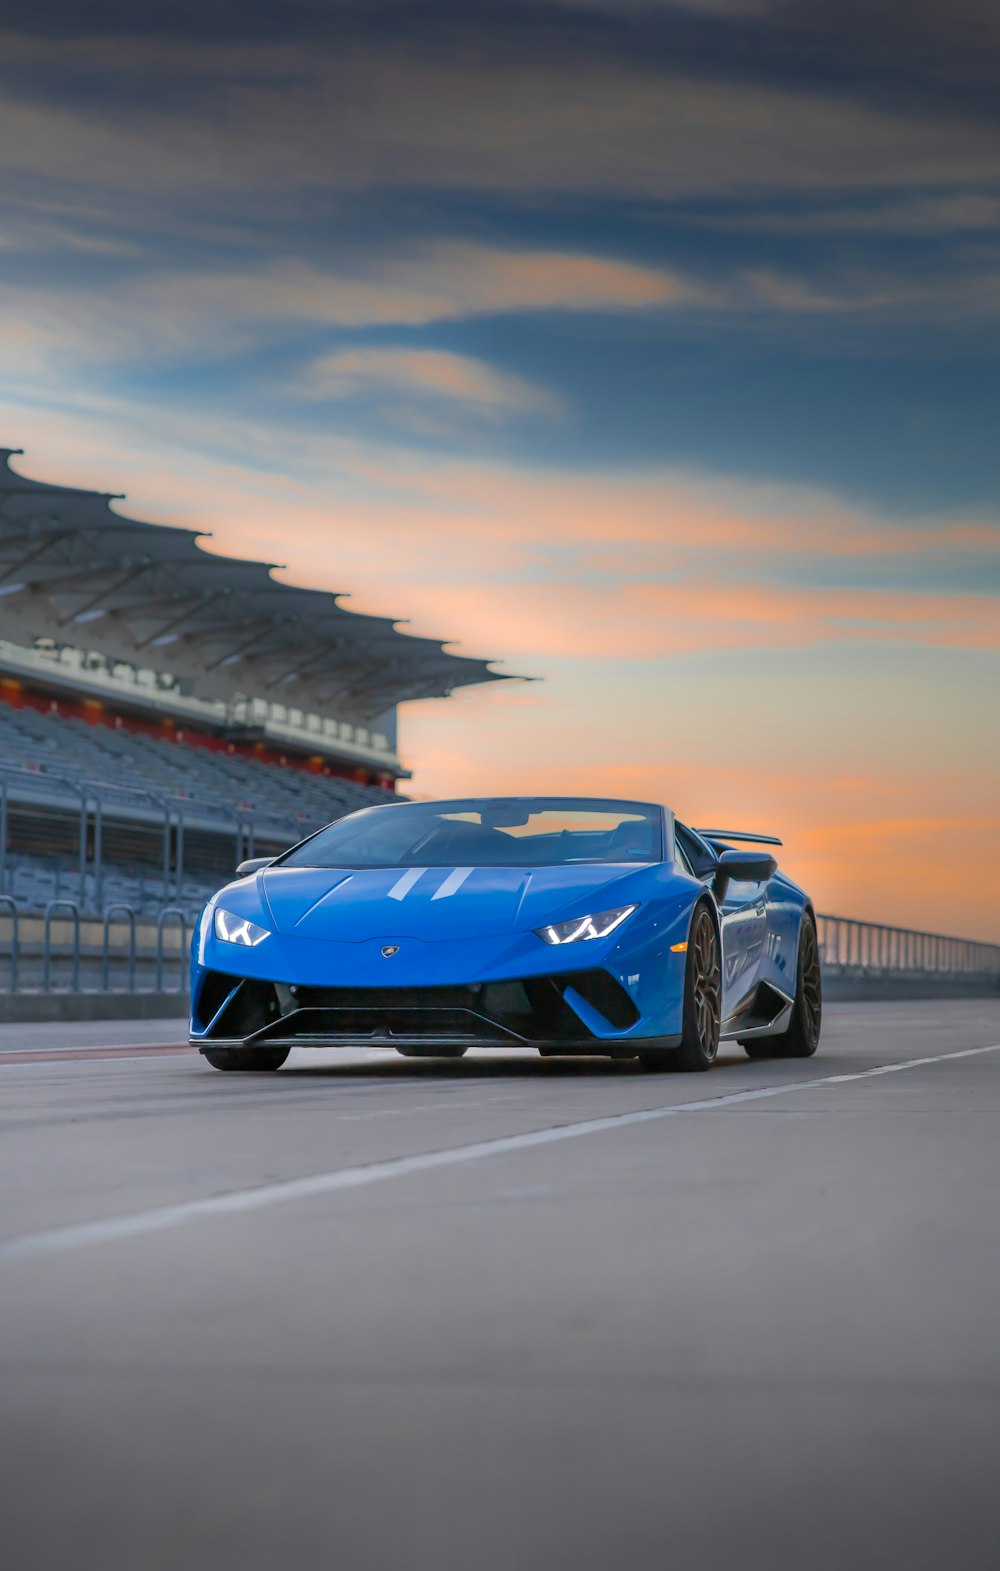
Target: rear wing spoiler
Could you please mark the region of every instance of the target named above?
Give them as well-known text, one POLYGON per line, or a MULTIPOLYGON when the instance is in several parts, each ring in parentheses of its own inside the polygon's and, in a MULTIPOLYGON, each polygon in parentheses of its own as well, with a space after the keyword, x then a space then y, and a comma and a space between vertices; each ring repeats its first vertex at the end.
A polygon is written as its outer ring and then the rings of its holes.
POLYGON ((709 828, 696 828, 695 832, 705 839, 742 842, 781 846, 783 842, 777 837, 738 831, 709 828))

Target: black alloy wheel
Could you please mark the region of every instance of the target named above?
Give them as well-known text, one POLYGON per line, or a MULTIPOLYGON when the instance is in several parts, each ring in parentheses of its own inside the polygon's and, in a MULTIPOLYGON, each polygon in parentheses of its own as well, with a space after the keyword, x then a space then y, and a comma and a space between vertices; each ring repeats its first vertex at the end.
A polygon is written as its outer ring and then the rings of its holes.
POLYGON ((815 921, 810 912, 803 915, 800 929, 796 978, 796 993, 788 1029, 784 1033, 747 1039, 741 1043, 751 1059, 779 1058, 803 1058, 815 1055, 820 1040, 822 1021, 822 980, 820 954, 815 921))
POLYGON ((640 1061, 647 1070, 675 1069, 690 1072, 701 1072, 711 1068, 718 1054, 721 1018, 721 966, 718 936, 710 910, 703 904, 696 909, 689 932, 685 978, 682 1037, 681 1044, 673 1050, 650 1050, 640 1055, 640 1061))

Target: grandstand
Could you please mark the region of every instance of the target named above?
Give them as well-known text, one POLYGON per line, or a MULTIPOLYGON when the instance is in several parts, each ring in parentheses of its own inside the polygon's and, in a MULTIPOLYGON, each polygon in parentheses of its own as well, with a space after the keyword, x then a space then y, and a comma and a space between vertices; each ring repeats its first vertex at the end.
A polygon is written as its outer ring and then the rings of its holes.
POLYGON ((333 595, 277 582, 271 566, 203 551, 197 533, 128 519, 111 506, 119 497, 27 479, 10 466, 17 449, 0 449, 0 892, 26 913, 43 911, 54 899, 72 900, 82 914, 98 914, 119 903, 150 916, 170 905, 192 914, 242 857, 276 852, 346 811, 390 799, 407 773, 396 752, 396 709, 401 702, 447 694, 460 685, 505 679, 485 662, 455 655, 439 642, 403 634, 391 620, 350 612, 333 595))

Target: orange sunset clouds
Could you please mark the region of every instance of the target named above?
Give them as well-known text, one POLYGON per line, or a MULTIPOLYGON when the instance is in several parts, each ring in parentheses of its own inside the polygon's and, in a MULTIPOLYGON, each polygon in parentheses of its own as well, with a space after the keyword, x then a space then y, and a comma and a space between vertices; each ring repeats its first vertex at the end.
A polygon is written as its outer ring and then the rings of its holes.
POLYGON ((287 581, 350 592, 355 609, 405 616, 413 632, 454 638, 462 652, 499 658, 512 673, 543 678, 408 707, 402 718, 402 745, 416 794, 568 789, 663 798, 692 820, 731 820, 783 835, 792 872, 809 882, 823 908, 930 927, 943 911, 948 928, 988 937, 994 930, 991 892, 981 881, 955 880, 971 833, 987 865, 1000 849, 1000 813, 994 788, 998 749, 991 667, 1000 638, 996 599, 985 593, 934 590, 939 564, 967 560, 974 571, 991 571, 997 536, 974 519, 895 525, 806 488, 726 484, 668 470, 641 478, 532 475, 496 466, 420 461, 413 453, 347 448, 330 464, 321 445, 298 447, 294 475, 253 476, 239 465, 192 457, 160 435, 121 443, 97 435, 101 422, 36 418, 32 452, 42 450, 47 475, 95 485, 113 473, 128 487, 128 508, 141 515, 214 531, 208 548, 281 559, 287 581), (823 583, 846 563, 886 577, 848 587, 823 583), (915 579, 909 588, 898 583, 900 559, 915 579))

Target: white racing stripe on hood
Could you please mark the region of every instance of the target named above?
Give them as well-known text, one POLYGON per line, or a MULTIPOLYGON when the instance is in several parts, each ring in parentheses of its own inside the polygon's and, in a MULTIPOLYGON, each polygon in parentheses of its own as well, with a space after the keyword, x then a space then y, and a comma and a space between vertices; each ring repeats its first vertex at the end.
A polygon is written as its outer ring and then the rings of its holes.
POLYGON ((404 899, 406 895, 419 880, 426 869, 418 868, 413 868, 405 871, 388 892, 388 897, 400 901, 404 899))
POLYGON ((435 901, 453 895, 461 886, 474 870, 472 867, 454 868, 432 897, 435 901))

